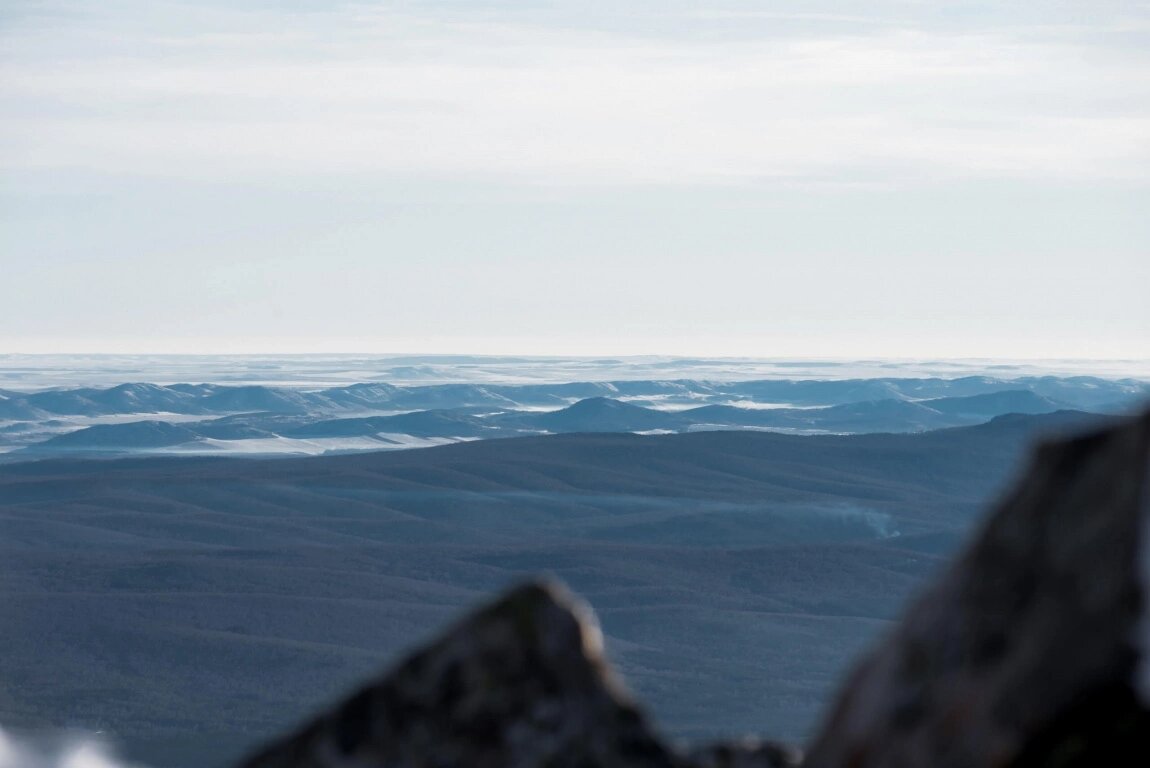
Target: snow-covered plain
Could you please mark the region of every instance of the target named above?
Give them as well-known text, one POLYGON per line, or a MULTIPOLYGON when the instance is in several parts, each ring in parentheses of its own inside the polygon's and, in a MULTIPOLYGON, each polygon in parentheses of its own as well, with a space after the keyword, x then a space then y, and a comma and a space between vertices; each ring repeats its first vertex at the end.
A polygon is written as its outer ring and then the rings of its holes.
MULTIPOLYGON (((154 453, 188 455, 217 455, 230 454, 251 456, 292 455, 319 455, 344 452, 400 450, 429 447, 465 441, 471 438, 422 438, 409 435, 381 433, 375 437, 325 438, 303 439, 282 437, 235 440, 221 440, 207 438, 156 450, 154 453)), ((142 454, 150 451, 138 451, 142 454)))
POLYGON ((588 358, 565 357, 347 354, 307 355, 15 355, 0 355, 0 389, 28 391, 58 387, 110 386, 133 380, 159 383, 194 382, 310 387, 338 386, 358 382, 382 381, 397 384, 492 383, 552 383, 568 381, 617 381, 651 379, 704 379, 714 381, 793 378, 826 379, 888 377, 989 375, 1002 378, 1041 375, 1150 378, 1150 358, 1131 360, 1032 360, 1014 361, 989 359, 935 360, 726 358, 687 358, 656 356, 588 358))

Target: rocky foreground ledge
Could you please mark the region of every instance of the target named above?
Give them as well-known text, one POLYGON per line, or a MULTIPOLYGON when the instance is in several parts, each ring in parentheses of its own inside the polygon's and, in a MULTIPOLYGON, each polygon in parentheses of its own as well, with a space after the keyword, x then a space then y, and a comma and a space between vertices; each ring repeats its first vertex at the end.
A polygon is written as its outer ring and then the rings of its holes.
POLYGON ((1150 412, 1089 434, 1039 445, 1026 475, 993 512, 964 555, 921 596, 890 635, 851 674, 804 761, 796 749, 768 742, 725 743, 684 754, 661 739, 606 665, 598 626, 591 612, 558 585, 539 583, 518 588, 470 617, 332 710, 249 758, 241 768, 774 768, 803 765, 812 768, 1000 768, 1150 766, 1150 412))

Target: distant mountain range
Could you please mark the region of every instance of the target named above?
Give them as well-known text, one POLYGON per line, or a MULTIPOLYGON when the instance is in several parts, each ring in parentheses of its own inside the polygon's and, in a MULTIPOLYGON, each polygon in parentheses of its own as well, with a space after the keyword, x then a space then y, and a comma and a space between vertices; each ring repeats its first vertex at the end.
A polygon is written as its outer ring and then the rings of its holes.
POLYGON ((1112 408, 1150 393, 1149 383, 1131 379, 1114 380, 1091 377, 1029 377, 1006 379, 974 376, 955 379, 915 378, 823 380, 773 380, 738 382, 674 381, 579 382, 558 384, 518 385, 451 384, 426 386, 397 386, 378 382, 315 390, 287 387, 128 383, 105 389, 79 388, 30 392, 0 391, 0 419, 9 420, 55 416, 100 416, 121 414, 166 413, 199 415, 245 412, 306 413, 376 410, 408 411, 479 406, 505 408, 530 407, 561 407, 579 400, 597 397, 631 400, 643 405, 732 403, 740 401, 798 406, 827 406, 879 400, 916 400, 996 394, 1006 391, 1028 391, 1070 408, 1112 408))
POLYGON ((0 391, 0 460, 14 461, 65 452, 116 455, 136 452, 302 454, 423 447, 441 442, 580 432, 683 432, 709 430, 754 429, 809 433, 911 432, 975 424, 1006 413, 1036 414, 1072 409, 1105 413, 1122 411, 1150 395, 1150 383, 1089 377, 1034 377, 1005 380, 979 376, 954 379, 767 380, 742 382, 662 381, 585 382, 521 385, 457 384, 403 387, 380 382, 314 390, 284 387, 129 383, 105 389, 81 388, 24 393, 0 391))

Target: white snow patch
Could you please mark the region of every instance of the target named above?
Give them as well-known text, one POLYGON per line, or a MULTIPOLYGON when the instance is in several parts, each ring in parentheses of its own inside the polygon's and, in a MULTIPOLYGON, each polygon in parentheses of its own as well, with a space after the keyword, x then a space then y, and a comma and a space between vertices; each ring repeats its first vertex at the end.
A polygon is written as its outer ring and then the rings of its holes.
POLYGON ((381 433, 375 436, 316 438, 307 439, 280 437, 225 440, 206 438, 168 447, 145 451, 152 454, 207 455, 229 454, 253 456, 262 455, 320 455, 331 452, 355 452, 401 450, 431 447, 470 440, 474 438, 423 438, 397 433, 381 433))
POLYGON ((167 412, 149 412, 145 413, 118 414, 95 416, 52 416, 54 420, 66 421, 77 428, 98 425, 117 424, 141 421, 163 421, 171 423, 200 422, 210 420, 215 417, 208 415, 182 414, 167 412))
POLYGON ((15 738, 0 728, 0 768, 132 768, 126 764, 113 758, 107 746, 101 741, 93 737, 68 736, 46 739, 15 738))
POLYGON ((444 437, 434 438, 422 438, 400 433, 382 433, 377 433, 376 438, 392 444, 397 448, 413 448, 428 447, 459 442, 462 438, 448 438, 444 437))
POLYGON ((843 435, 852 433, 817 429, 785 427, 752 426, 698 423, 687 426, 687 432, 728 431, 753 432, 764 432, 797 435, 843 435))
POLYGON ((782 409, 805 410, 815 410, 824 409, 831 406, 821 405, 798 405, 790 403, 761 402, 749 400, 738 400, 729 402, 724 404, 736 407, 751 410, 765 410, 782 409))

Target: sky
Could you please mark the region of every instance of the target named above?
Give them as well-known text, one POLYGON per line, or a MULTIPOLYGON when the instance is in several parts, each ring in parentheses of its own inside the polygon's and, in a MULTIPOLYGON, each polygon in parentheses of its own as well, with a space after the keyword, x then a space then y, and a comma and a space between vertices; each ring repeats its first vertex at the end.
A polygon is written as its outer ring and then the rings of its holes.
POLYGON ((7 0, 0 12, 0 352, 457 352, 461 353, 1128 358, 1150 358, 1150 3, 1097 0, 1050 2, 588 0, 346 3, 321 1, 7 0))

